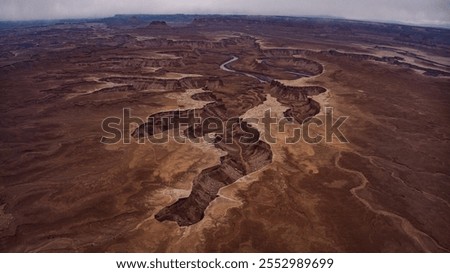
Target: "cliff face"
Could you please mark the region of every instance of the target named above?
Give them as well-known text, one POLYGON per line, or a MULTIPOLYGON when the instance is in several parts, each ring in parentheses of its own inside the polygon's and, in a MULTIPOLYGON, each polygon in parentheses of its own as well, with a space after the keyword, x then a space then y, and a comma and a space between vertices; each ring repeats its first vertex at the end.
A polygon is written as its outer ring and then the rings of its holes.
POLYGON ((317 95, 326 91, 326 89, 322 87, 318 86, 309 86, 299 87, 287 86, 275 80, 270 83, 269 92, 272 96, 276 97, 278 101, 284 105, 288 106, 291 108, 284 113, 286 117, 294 118, 297 122, 301 123, 307 119, 319 113, 320 111, 320 104, 308 97, 317 95))

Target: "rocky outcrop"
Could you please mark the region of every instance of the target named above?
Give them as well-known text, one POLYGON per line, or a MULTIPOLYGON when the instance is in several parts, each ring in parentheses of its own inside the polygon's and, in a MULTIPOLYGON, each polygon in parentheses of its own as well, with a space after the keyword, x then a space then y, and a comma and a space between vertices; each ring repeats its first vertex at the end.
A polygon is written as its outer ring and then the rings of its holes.
POLYGON ((293 118, 298 122, 301 123, 320 112, 320 104, 308 97, 317 95, 326 91, 326 89, 322 87, 318 86, 307 86, 301 87, 287 86, 275 80, 270 83, 269 92, 272 96, 276 97, 278 101, 284 105, 291 107, 284 113, 286 117, 293 118))

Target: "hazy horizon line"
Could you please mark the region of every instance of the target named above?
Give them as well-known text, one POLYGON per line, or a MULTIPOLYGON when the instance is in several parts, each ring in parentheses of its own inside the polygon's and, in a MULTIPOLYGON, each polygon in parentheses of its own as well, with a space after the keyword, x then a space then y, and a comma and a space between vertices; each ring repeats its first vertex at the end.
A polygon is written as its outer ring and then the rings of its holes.
POLYGON ((268 14, 257 14, 235 13, 182 13, 176 12, 178 13, 119 13, 108 16, 80 16, 45 19, 28 19, 8 20, 0 19, 0 23, 10 22, 8 23, 33 22, 44 22, 61 21, 84 20, 98 20, 112 18, 119 16, 178 16, 182 15, 191 16, 237 16, 260 17, 275 17, 298 18, 310 18, 321 19, 340 20, 373 23, 379 23, 410 26, 450 29, 450 23, 419 23, 402 21, 390 20, 355 19, 340 16, 322 15, 290 15, 268 14))

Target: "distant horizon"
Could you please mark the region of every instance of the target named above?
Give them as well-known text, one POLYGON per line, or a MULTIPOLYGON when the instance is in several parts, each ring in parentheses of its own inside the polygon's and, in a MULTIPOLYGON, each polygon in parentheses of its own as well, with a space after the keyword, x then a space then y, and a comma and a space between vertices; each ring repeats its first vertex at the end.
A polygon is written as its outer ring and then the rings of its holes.
POLYGON ((437 28, 444 29, 450 29, 450 24, 442 24, 438 25, 432 24, 418 24, 398 21, 392 20, 373 20, 355 19, 336 16, 324 15, 277 15, 255 14, 232 14, 210 13, 206 13, 202 14, 198 13, 153 13, 155 14, 147 13, 119 13, 109 16, 74 17, 62 18, 40 19, 32 19, 10 20, 4 20, 0 19, 0 23, 22 23, 45 22, 71 21, 84 20, 92 21, 105 19, 112 18, 120 16, 128 17, 137 16, 190 16, 194 17, 196 16, 200 17, 205 16, 223 16, 262 17, 275 17, 298 18, 322 19, 337 20, 352 21, 357 22, 378 23, 398 25, 421 27, 437 28))
POLYGON ((131 15, 138 14, 161 15, 174 15, 178 14, 195 15, 235 15, 305 17, 332 18, 372 22, 383 22, 408 25, 442 27, 448 28, 450 24, 450 0, 398 0, 394 1, 386 0, 346 0, 344 4, 331 0, 318 0, 313 2, 306 0, 279 0, 275 2, 268 0, 249 0, 244 2, 236 0, 224 0, 220 1, 208 0, 192 0, 188 1, 172 0, 82 0, 75 1, 62 0, 0 0, 0 21, 23 21, 87 19, 95 19, 108 18, 118 14, 131 15))

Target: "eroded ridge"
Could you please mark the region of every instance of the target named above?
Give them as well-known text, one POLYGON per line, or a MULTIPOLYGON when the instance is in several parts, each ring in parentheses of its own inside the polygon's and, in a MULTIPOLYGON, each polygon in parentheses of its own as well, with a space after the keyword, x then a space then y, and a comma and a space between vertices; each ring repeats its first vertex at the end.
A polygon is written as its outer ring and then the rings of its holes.
POLYGON ((307 119, 319 113, 320 111, 320 104, 309 97, 312 96, 317 95, 326 91, 326 89, 322 87, 318 86, 303 86, 301 87, 287 86, 275 80, 270 83, 269 92, 272 96, 276 97, 279 102, 286 106, 291 107, 283 114, 288 118, 294 118, 297 122, 301 123, 307 119))

